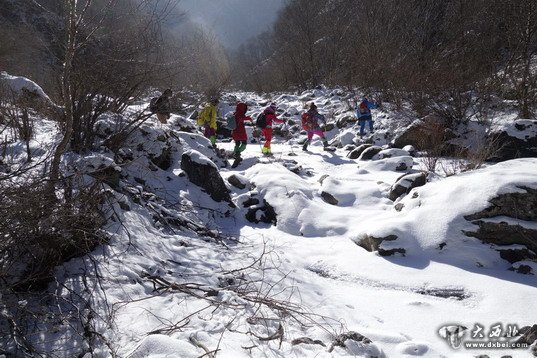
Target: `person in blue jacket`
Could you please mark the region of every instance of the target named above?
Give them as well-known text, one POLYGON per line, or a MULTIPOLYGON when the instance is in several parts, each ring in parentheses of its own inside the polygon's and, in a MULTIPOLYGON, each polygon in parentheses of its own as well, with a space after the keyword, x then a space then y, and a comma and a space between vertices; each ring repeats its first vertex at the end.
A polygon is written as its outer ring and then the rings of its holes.
POLYGON ((365 130, 366 122, 369 122, 369 127, 370 133, 373 133, 373 123, 372 118, 371 109, 375 109, 378 108, 378 103, 375 101, 369 101, 365 95, 358 105, 356 111, 356 115, 360 125, 360 138, 365 134, 365 130))

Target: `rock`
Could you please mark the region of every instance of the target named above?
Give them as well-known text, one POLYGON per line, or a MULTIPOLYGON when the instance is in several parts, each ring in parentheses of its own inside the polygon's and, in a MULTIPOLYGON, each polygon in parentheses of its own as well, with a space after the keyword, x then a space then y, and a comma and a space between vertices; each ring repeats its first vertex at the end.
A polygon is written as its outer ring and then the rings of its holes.
POLYGON ((508 216, 527 221, 537 221, 537 189, 534 189, 522 186, 517 188, 524 190, 525 192, 502 194, 490 200, 491 206, 480 212, 470 215, 465 216, 465 220, 476 220, 485 218, 489 218, 497 216, 508 216))
POLYGON ((318 182, 322 185, 324 180, 330 176, 327 174, 325 174, 323 175, 319 178, 318 182))
POLYGON ((427 173, 417 173, 415 174, 406 174, 398 178, 396 182, 392 186, 390 190, 389 196, 388 196, 390 200, 394 201, 402 195, 404 194, 408 194, 413 188, 425 185, 427 178, 427 173))
POLYGON ((420 120, 415 121, 409 126, 402 131, 398 132, 392 142, 392 146, 396 148, 403 148, 408 145, 410 145, 421 150, 432 149, 443 155, 447 155, 460 152, 462 148, 454 144, 448 143, 449 140, 456 138, 456 134, 450 130, 446 130, 444 121, 434 115, 430 115, 420 120))
POLYGON ((500 249, 496 250, 500 253, 501 258, 511 263, 514 263, 520 261, 529 260, 533 260, 531 261, 537 260, 537 254, 531 251, 526 248, 521 248, 519 249, 500 249))
POLYGON ((277 223, 277 216, 275 211, 273 207, 265 200, 263 200, 263 206, 251 206, 245 216, 249 222, 257 223, 261 222, 276 225, 277 223), (260 214, 257 213, 260 212, 260 214))
POLYGON ((121 171, 119 171, 114 167, 105 167, 107 168, 97 170, 93 172, 88 174, 96 179, 101 181, 107 184, 111 187, 115 189, 119 187, 120 175, 121 171))
POLYGON ((292 345, 307 344, 311 344, 320 345, 324 347, 326 347, 326 345, 320 340, 314 340, 308 337, 301 337, 299 338, 293 339, 291 342, 292 345))
POLYGON ((167 170, 171 167, 172 163, 172 148, 169 146, 165 146, 167 147, 164 147, 160 155, 156 157, 150 155, 150 158, 151 162, 161 169, 163 170, 167 170))
POLYGON ((533 344, 533 343, 537 341, 537 324, 532 325, 534 326, 527 326, 520 328, 519 332, 522 336, 516 340, 516 343, 524 343, 528 344, 528 346, 533 344))
POLYGON ((122 170, 112 159, 105 156, 97 155, 90 155, 86 157, 82 157, 76 161, 74 165, 79 174, 86 174, 109 185, 113 188, 118 188, 122 170))
POLYGON ((514 129, 509 132, 508 131, 504 131, 492 133, 488 136, 486 145, 492 146, 493 152, 487 160, 498 162, 517 158, 530 157, 537 157, 537 121, 531 121, 535 124, 524 123, 526 122, 522 123, 515 123, 514 127, 520 131, 524 130, 525 133, 519 133, 515 136, 514 129))
POLYGON ((365 344, 369 344, 373 342, 368 338, 364 336, 359 333, 352 331, 351 331, 337 335, 328 351, 329 353, 333 351, 333 350, 336 346, 341 347, 346 347, 345 343, 347 340, 351 340, 365 344))
POLYGON ((339 118, 336 122, 336 127, 340 129, 345 127, 350 123, 354 122, 357 120, 352 116, 346 116, 339 118))
POLYGON ((348 153, 347 156, 350 159, 355 159, 359 158, 362 153, 368 148, 371 147, 371 144, 362 144, 348 153))
POLYGON ((334 123, 328 123, 324 126, 323 130, 326 132, 328 132, 332 130, 336 127, 334 123))
POLYGON ((370 160, 377 154, 382 151, 382 148, 378 146, 368 146, 370 147, 366 148, 365 149, 361 154, 358 159, 361 160, 370 160))
POLYGON ((518 265, 518 267, 512 267, 507 270, 513 271, 517 273, 529 275, 534 275, 532 267, 529 267, 531 266, 520 264, 522 265, 518 265))
POLYGON ((248 185, 249 187, 249 183, 248 181, 244 176, 236 174, 233 174, 227 179, 230 184, 239 189, 245 189, 248 185))
POLYGON ((490 200, 491 206, 477 213, 470 215, 466 215, 465 219, 470 221, 478 227, 477 231, 464 231, 465 235, 477 238, 484 242, 500 246, 511 245, 523 245, 529 250, 519 249, 514 250, 510 249, 503 250, 499 248, 500 256, 510 262, 514 262, 519 259, 525 260, 534 258, 537 251, 537 230, 526 228, 517 224, 513 224, 503 221, 498 222, 482 220, 483 219, 498 217, 511 217, 515 219, 529 221, 537 221, 537 189, 533 189, 526 187, 518 187, 526 192, 504 193, 490 200))
POLYGON ((409 169, 407 163, 405 162, 401 162, 396 166, 395 171, 407 171, 409 169))
POLYGON ((416 154, 416 150, 414 146, 410 145, 407 145, 402 148, 402 149, 406 151, 412 156, 414 157, 416 154))
POLYGON ((331 194, 324 191, 321 192, 321 197, 322 197, 324 201, 332 205, 338 205, 338 200, 331 194))
POLYGON ((371 159, 376 160, 378 160, 388 158, 399 157, 404 156, 408 156, 411 154, 403 149, 391 148, 390 149, 386 149, 382 150, 378 153, 371 159))
POLYGON ((392 142, 393 147, 398 148, 402 148, 408 145, 411 145, 418 148, 422 149, 424 148, 420 148, 425 134, 423 128, 424 122, 419 120, 415 121, 401 132, 396 135, 392 142))
POLYGON ((366 235, 357 241, 357 245, 371 252, 378 251, 380 256, 390 256, 396 254, 394 253, 399 253, 403 255, 406 253, 406 250, 402 248, 395 248, 386 250, 380 247, 381 243, 385 241, 395 241, 398 237, 395 235, 390 235, 386 237, 382 238, 373 237, 373 236, 366 235))
POLYGON ((251 197, 247 199, 247 200, 243 202, 243 205, 246 209, 246 207, 250 207, 256 205, 258 205, 260 202, 259 198, 251 197))
POLYGON ((212 199, 218 202, 224 201, 231 202, 229 191, 224 182, 215 164, 199 152, 191 150, 182 154, 181 163, 181 169, 185 172, 192 183, 201 187, 210 195, 212 199))
POLYGON ((496 223, 481 220, 472 221, 473 224, 478 225, 479 229, 475 232, 463 231, 466 236, 475 237, 486 243, 498 245, 525 245, 530 250, 537 253, 537 230, 525 228, 519 225, 510 225, 505 222, 496 223))

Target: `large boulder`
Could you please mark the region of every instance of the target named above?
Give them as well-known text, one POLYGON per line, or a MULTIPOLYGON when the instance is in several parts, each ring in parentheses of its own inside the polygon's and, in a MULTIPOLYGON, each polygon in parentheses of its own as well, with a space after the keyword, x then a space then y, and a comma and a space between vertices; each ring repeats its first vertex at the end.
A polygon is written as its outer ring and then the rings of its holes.
POLYGON ((39 85, 27 78, 19 76, 13 76, 4 71, 0 72, 0 97, 3 97, 13 99, 16 104, 22 108, 32 108, 37 111, 46 115, 54 116, 55 115, 61 115, 62 109, 52 101, 39 85))
POLYGON ((528 157, 537 157, 537 120, 517 120, 500 131, 493 132, 487 137, 486 144, 490 149, 490 157, 486 160, 495 161, 503 161, 517 158, 528 157))
POLYGON ((427 173, 415 173, 413 174, 407 174, 400 177, 392 186, 390 190, 389 197, 390 200, 394 201, 398 198, 404 194, 408 194, 413 188, 425 185, 427 178, 427 173))
POLYGON ((423 138, 425 134, 423 127, 424 122, 417 120, 403 130, 396 134, 392 142, 392 146, 396 148, 403 148, 408 145, 411 145, 418 148, 422 147, 423 138))
POLYGON ((199 152, 194 150, 190 150, 182 154, 181 163, 181 168, 187 175, 190 181, 204 189, 211 197, 213 199, 218 202, 225 201, 231 203, 231 200, 229 190, 226 186, 220 174, 216 165, 208 158, 199 152))

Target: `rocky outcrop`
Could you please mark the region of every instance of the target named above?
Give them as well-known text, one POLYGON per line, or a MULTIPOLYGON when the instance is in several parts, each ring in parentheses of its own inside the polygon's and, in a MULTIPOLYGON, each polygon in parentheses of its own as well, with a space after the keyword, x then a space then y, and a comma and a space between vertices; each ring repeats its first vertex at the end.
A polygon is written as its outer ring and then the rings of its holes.
POLYGON ((390 200, 394 201, 398 198, 404 194, 408 194, 413 188, 425 185, 427 180, 427 173, 417 173, 413 174, 406 174, 398 178, 396 182, 392 186, 390 190, 389 197, 390 200))
POLYGON ((491 206, 480 212, 470 215, 465 216, 465 219, 470 221, 477 226, 477 231, 464 231, 465 235, 477 238, 485 243, 496 245, 501 257, 511 263, 527 260, 533 260, 537 259, 537 230, 524 227, 518 224, 514 224, 509 220, 510 218, 532 222, 537 221, 537 190, 525 187, 519 187, 526 192, 507 193, 500 195, 490 200, 491 206), (513 248, 508 246, 511 245, 523 245, 519 248, 513 248), (496 217, 500 217, 500 220, 488 220, 496 217), (504 216, 507 220, 501 220, 504 216), (507 246, 503 250, 501 246, 507 246))
POLYGON ((215 164, 200 153, 195 151, 188 151, 183 154, 181 160, 181 168, 187 175, 189 180, 202 188, 210 195, 212 199, 218 202, 225 201, 231 203, 229 191, 224 182, 215 164))
POLYGON ((497 245, 523 245, 535 252, 537 252, 537 230, 527 229, 519 225, 511 225, 505 222, 489 222, 481 220, 471 222, 478 225, 479 229, 475 232, 471 232, 465 231, 465 235, 477 238, 484 242, 497 245))
POLYGON ((490 218, 498 216, 509 216, 518 219, 528 221, 537 221, 537 189, 533 189, 528 187, 519 187, 523 192, 519 192, 502 194, 490 200, 491 206, 480 212, 470 215, 465 216, 465 220, 477 220, 485 218, 490 218))

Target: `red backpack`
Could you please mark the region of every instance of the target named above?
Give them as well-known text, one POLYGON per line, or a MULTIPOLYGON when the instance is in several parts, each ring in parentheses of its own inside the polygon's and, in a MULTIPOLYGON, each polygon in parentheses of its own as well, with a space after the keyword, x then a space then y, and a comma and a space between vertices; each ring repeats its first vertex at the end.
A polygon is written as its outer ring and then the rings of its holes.
POLYGON ((367 114, 368 112, 368 107, 366 103, 364 102, 366 101, 361 101, 363 102, 360 102, 359 106, 359 110, 361 114, 367 114))
POLYGON ((313 129, 313 120, 312 115, 308 112, 304 112, 301 117, 301 121, 302 127, 304 130, 309 131, 313 129))

